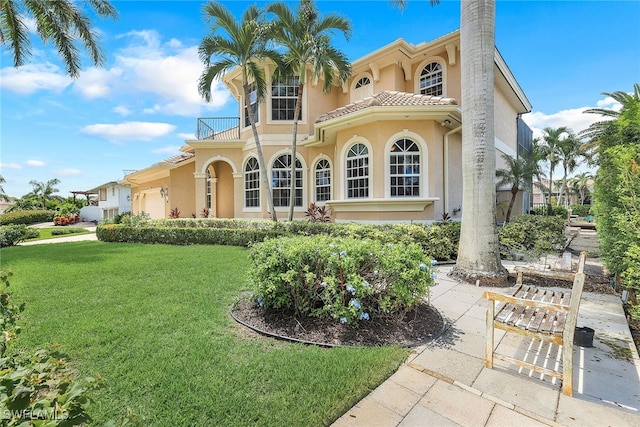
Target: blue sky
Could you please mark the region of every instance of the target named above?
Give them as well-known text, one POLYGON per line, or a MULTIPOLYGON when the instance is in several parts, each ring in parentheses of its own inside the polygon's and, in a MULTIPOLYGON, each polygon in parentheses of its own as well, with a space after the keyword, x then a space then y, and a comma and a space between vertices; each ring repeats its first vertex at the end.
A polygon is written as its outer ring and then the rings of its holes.
MULTIPOLYGON (((75 81, 65 76, 61 63, 50 45, 44 46, 34 38, 33 56, 29 64, 17 69, 12 67, 10 56, 3 46, 0 58, 0 172, 6 180, 4 187, 6 194, 20 197, 31 190, 30 180, 46 181, 53 178, 61 179, 59 195, 67 197, 72 190, 86 190, 123 177, 123 170, 141 169, 175 154, 185 139, 192 138, 198 117, 238 116, 237 104, 221 84, 215 88, 212 103, 206 104, 199 99, 196 82, 202 70, 197 54, 197 45, 208 30, 202 18, 203 1, 135 1, 111 0, 121 15, 117 21, 93 20, 108 57, 104 68, 93 68, 85 58, 82 75, 75 81)), ((598 117, 581 113, 585 108, 614 106, 601 92, 631 91, 635 82, 640 83, 640 1, 498 1, 496 16, 496 44, 533 106, 533 112, 524 117, 537 135, 543 127, 567 126, 578 132, 598 117)), ((433 8, 425 0, 410 0, 404 12, 395 9, 386 1, 316 1, 321 12, 338 12, 351 20, 354 34, 348 42, 337 36, 334 43, 354 60, 401 37, 412 43, 428 41, 459 28, 459 1, 443 1, 433 8)), ((267 2, 225 1, 226 5, 238 16, 251 4, 263 5, 267 2)))

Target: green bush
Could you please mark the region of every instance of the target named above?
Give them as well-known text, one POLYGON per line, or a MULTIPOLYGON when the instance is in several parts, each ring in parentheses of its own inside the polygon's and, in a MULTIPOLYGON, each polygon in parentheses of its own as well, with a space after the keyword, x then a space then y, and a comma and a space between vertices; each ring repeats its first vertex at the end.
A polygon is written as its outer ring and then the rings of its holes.
POLYGON ((573 205, 572 204, 571 209, 572 214, 581 217, 585 217, 590 214, 592 214, 591 207, 591 205, 573 205))
POLYGON ((434 280, 431 261, 416 243, 383 243, 377 240, 333 237, 317 235, 310 237, 299 236, 265 240, 252 246, 250 252, 253 264, 250 275, 255 287, 255 300, 265 309, 283 310, 301 317, 333 318, 344 324, 354 325, 376 318, 392 318, 399 320, 426 296, 434 280))
POLYGON ((58 228, 51 230, 51 234, 52 236, 59 235, 64 235, 82 233, 86 231, 86 229, 79 227, 67 227, 65 228, 58 228))
POLYGON ((259 242, 268 237, 277 237, 283 233, 273 230, 243 229, 225 229, 202 227, 198 228, 158 227, 140 227, 121 225, 108 224, 98 226, 96 232, 98 240, 109 242, 117 242, 178 245, 203 244, 215 245, 248 246, 254 242, 259 242))
POLYGON ((499 228, 499 235, 500 243, 505 247, 501 249, 501 255, 505 258, 511 258, 510 250, 515 250, 521 252, 530 252, 536 254, 540 254, 552 252, 563 248, 566 241, 564 230, 564 219, 558 216, 521 215, 513 217, 510 222, 499 228))
MULTIPOLYGON (((568 210, 563 206, 552 205, 551 207, 552 209, 551 216, 556 216, 564 218, 568 218, 568 210)), ((538 206, 534 208, 532 215, 548 216, 548 206, 538 206)))
POLYGON ((25 210, 21 211, 18 211, 0 214, 0 225, 19 224, 23 224, 27 225, 36 223, 47 222, 51 222, 56 214, 56 211, 38 210, 25 210))
POLYGON ((13 246, 25 240, 29 234, 28 229, 24 224, 20 224, 16 225, 6 225, 0 226, 0 247, 4 247, 13 246))

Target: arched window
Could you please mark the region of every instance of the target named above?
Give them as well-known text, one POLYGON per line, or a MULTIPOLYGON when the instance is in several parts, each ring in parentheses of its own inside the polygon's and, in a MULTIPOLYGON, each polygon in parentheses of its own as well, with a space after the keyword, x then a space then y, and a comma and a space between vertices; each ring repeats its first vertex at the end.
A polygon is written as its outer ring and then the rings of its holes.
POLYGON ((352 146, 347 153, 346 166, 347 198, 365 198, 369 196, 369 156, 368 149, 364 144, 358 143, 352 146))
POLYGON ((325 159, 321 159, 316 165, 315 170, 315 200, 318 202, 324 201, 331 200, 331 170, 329 161, 325 159))
MULTIPOLYGON (((275 207, 289 207, 291 184, 291 155, 282 155, 273 162, 272 169, 272 184, 273 202, 275 207)), ((303 202, 302 191, 302 166, 300 160, 296 159, 295 194, 295 207, 301 207, 303 202)))
POLYGON ((403 138, 395 142, 392 146, 389 154, 390 158, 390 168, 389 172, 390 182, 390 197, 415 197, 420 196, 420 168, 421 160, 420 151, 418 145, 412 140, 403 138))
POLYGON ((209 169, 207 169, 206 174, 206 203, 205 208, 209 210, 213 209, 212 208, 212 178, 211 173, 209 169))
POLYGON ((443 96, 443 73, 442 66, 437 62, 431 62, 424 67, 420 75, 419 83, 420 93, 424 95, 439 96, 443 96))
POLYGON ((372 82, 370 77, 365 75, 357 79, 355 83, 352 88, 351 92, 350 101, 355 102, 370 96, 373 94, 373 87, 372 82))
POLYGON ((245 201, 244 206, 248 208, 260 207, 260 174, 259 165, 257 159, 252 157, 247 161, 244 172, 244 199, 245 201))

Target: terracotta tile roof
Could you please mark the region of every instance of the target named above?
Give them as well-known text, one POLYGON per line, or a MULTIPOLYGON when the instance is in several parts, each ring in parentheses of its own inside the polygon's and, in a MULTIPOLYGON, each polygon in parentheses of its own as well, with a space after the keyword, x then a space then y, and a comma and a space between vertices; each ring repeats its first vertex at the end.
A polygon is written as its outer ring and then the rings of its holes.
POLYGON ((323 114, 316 119, 316 123, 343 116, 349 114, 371 107, 381 106, 386 107, 428 106, 439 105, 457 105, 457 101, 452 98, 425 95, 394 91, 384 91, 369 97, 365 98, 356 102, 323 114))
POLYGON ((185 152, 187 153, 180 154, 166 159, 162 162, 173 164, 175 165, 192 158, 196 155, 195 154, 190 152, 185 152))

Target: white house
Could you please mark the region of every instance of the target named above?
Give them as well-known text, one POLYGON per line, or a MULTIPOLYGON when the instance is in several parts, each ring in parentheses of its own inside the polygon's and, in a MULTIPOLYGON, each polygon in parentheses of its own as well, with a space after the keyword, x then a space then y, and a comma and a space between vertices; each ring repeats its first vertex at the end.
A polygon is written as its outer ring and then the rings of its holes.
POLYGON ((80 211, 80 216, 82 221, 100 221, 106 219, 113 219, 116 215, 131 211, 131 190, 129 185, 123 185, 113 180, 88 191, 98 195, 98 206, 89 206, 83 207, 80 211))

